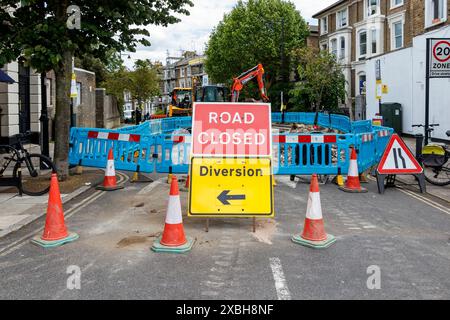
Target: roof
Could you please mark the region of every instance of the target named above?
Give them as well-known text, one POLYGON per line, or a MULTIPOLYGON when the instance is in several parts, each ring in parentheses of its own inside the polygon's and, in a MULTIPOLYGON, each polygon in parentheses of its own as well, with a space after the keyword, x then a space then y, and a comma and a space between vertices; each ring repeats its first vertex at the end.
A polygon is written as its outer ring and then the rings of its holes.
POLYGON ((0 82, 8 83, 10 84, 15 83, 15 81, 3 71, 0 68, 0 82))
POLYGON ((319 25, 308 25, 309 29, 310 32, 313 33, 317 33, 319 29, 318 26, 319 25))
POLYGON ((336 2, 320 11, 313 15, 313 18, 318 18, 318 16, 319 16, 327 11, 332 9, 348 1, 349 0, 340 0, 336 2))

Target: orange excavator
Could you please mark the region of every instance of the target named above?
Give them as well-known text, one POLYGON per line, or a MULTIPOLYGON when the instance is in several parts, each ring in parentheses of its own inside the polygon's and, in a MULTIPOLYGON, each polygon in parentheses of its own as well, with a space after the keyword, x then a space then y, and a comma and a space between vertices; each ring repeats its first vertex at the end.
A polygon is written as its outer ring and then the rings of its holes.
POLYGON ((258 64, 258 65, 243 73, 238 77, 234 79, 233 84, 231 90, 231 102, 239 102, 239 95, 245 84, 255 78, 257 79, 259 89, 261 97, 265 103, 270 101, 267 95, 265 86, 264 81, 264 69, 262 64, 258 64))

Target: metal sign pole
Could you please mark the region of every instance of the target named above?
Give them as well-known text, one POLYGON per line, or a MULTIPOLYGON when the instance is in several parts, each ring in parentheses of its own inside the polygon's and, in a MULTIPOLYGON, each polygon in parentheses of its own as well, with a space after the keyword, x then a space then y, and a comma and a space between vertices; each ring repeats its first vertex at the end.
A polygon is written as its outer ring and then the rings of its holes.
POLYGON ((426 48, 426 76, 425 91, 426 89, 425 96, 425 133, 424 144, 427 145, 429 140, 429 113, 430 91, 430 57, 431 43, 431 39, 427 39, 426 48))

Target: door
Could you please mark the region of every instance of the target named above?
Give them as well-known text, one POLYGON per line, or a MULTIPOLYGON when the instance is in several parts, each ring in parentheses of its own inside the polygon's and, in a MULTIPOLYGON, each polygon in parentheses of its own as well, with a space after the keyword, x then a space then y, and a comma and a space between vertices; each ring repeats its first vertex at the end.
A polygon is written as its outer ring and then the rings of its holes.
POLYGON ((23 65, 23 63, 19 63, 19 129, 20 133, 24 133, 30 130, 30 68, 23 65))

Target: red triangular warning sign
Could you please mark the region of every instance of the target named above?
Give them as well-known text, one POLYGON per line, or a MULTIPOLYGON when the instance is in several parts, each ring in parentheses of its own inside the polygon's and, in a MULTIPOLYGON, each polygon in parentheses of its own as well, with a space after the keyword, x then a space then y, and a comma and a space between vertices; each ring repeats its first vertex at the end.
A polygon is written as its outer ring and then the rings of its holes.
POLYGON ((379 174, 419 174, 423 172, 423 169, 404 142, 397 134, 393 134, 386 148, 379 164, 377 170, 379 174))

